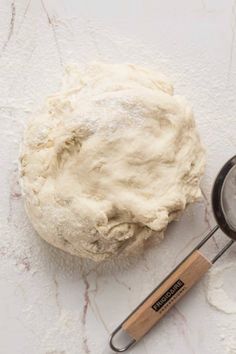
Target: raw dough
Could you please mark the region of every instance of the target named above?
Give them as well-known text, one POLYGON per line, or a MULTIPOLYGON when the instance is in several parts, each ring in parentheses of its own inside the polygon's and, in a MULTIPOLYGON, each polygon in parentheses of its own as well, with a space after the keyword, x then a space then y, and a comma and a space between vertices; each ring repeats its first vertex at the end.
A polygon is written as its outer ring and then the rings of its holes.
POLYGON ((116 65, 100 63, 93 63, 81 70, 76 66, 68 66, 61 91, 48 99, 43 109, 30 120, 25 133, 21 157, 21 174, 26 210, 33 225, 41 237, 53 245, 73 254, 99 261, 121 254, 129 254, 140 246, 151 236, 161 239, 169 222, 177 218, 187 205, 197 200, 201 196, 199 182, 204 170, 204 152, 197 133, 191 109, 184 98, 173 94, 173 87, 164 76, 135 65, 124 64, 116 65))

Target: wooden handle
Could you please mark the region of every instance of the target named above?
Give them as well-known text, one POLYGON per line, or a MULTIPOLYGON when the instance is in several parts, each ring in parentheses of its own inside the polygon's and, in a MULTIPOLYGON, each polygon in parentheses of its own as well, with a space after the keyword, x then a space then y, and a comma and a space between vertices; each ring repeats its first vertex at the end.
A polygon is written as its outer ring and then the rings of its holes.
POLYGON ((128 318, 122 325, 122 329, 128 333, 133 338, 137 341, 147 333, 180 299, 206 272, 211 267, 212 263, 203 256, 199 251, 195 251, 175 269, 165 281, 149 295, 146 299, 128 318))

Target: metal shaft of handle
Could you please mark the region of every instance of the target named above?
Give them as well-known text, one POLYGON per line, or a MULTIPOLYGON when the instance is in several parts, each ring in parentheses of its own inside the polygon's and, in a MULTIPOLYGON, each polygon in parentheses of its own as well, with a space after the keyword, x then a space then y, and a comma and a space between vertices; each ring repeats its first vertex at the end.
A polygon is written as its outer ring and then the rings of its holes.
POLYGON ((228 251, 228 249, 234 242, 234 240, 230 240, 224 247, 222 250, 220 250, 218 254, 212 259, 211 263, 213 264, 224 254, 227 249, 228 251))
MULTIPOLYGON (((213 235, 219 228, 219 227, 217 224, 206 236, 196 247, 194 250, 197 250, 201 248, 213 235)), ((228 249, 234 242, 234 240, 230 240, 218 253, 211 261, 212 264, 214 264, 228 249)))
POLYGON ((196 250, 199 250, 213 235, 219 228, 219 226, 217 225, 205 236, 206 237, 202 239, 204 240, 200 241, 200 242, 189 255, 196 250))

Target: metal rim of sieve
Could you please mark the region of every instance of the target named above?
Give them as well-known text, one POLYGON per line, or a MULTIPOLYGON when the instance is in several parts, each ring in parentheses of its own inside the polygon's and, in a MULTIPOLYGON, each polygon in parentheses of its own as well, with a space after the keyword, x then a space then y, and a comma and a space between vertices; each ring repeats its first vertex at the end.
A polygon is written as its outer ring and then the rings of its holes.
POLYGON ((217 223, 222 231, 229 237, 233 240, 235 241, 236 239, 236 230, 233 230, 230 226, 226 219, 224 211, 222 204, 222 193, 225 181, 227 176, 231 170, 232 168, 236 166, 236 155, 231 158, 231 159, 227 161, 223 167, 222 167, 215 180, 212 191, 212 205, 213 213, 217 222, 217 223))

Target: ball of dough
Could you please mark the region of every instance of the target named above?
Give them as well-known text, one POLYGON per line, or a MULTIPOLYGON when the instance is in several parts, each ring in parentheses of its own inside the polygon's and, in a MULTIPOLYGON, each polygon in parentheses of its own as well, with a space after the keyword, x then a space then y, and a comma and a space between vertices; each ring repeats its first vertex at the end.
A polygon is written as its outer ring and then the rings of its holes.
POLYGON ((145 240, 152 236, 161 239, 169 222, 177 218, 187 205, 195 201, 201 196, 199 182, 204 170, 204 152, 197 133, 191 109, 184 98, 173 94, 173 87, 164 76, 135 65, 123 64, 116 65, 100 63, 91 63, 81 70, 76 66, 71 66, 66 69, 66 74, 60 91, 47 99, 44 107, 29 121, 24 137, 21 156, 21 178, 26 210, 31 221, 40 236, 54 246, 75 255, 99 261, 122 254, 130 254, 134 249, 141 248, 145 240))

